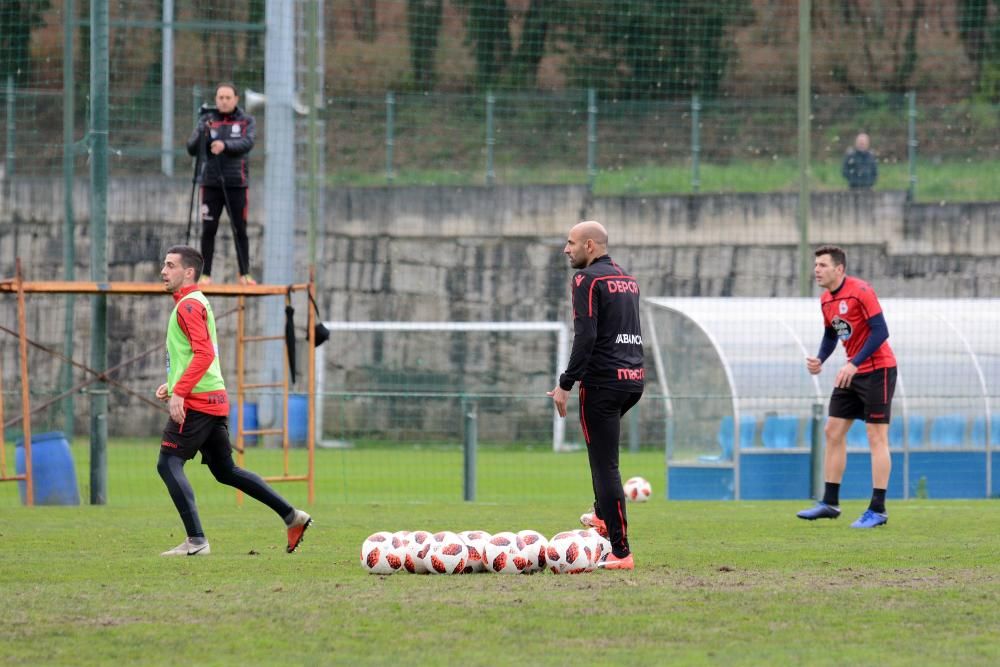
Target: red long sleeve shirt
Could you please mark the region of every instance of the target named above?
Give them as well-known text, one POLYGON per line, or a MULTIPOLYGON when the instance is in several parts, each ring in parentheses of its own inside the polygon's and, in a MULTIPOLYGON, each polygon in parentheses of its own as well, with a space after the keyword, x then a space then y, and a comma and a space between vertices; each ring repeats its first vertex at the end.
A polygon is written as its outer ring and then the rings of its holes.
MULTIPOLYGON (((184 398, 186 408, 207 414, 218 416, 228 415, 229 409, 228 396, 225 390, 196 393, 191 393, 216 357, 216 352, 210 336, 207 320, 208 315, 204 306, 195 299, 187 299, 177 311, 177 323, 192 347, 193 359, 173 388, 173 393, 184 398)), ((184 286, 173 294, 175 304, 197 289, 197 285, 184 286)))

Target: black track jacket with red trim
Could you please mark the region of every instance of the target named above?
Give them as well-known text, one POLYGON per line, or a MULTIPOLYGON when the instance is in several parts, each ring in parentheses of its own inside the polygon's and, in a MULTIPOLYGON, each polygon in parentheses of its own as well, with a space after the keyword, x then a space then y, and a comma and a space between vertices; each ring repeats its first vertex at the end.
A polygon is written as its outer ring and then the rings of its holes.
POLYGON ((249 162, 248 155, 255 143, 255 118, 237 107, 231 114, 222 114, 216 109, 200 117, 197 125, 187 142, 187 152, 193 157, 197 156, 200 149, 200 142, 203 135, 206 142, 206 155, 207 163, 204 167, 203 185, 207 187, 245 188, 249 187, 249 162), (215 140, 221 140, 225 145, 225 150, 219 155, 213 155, 207 147, 215 140))
POLYGON ((644 385, 643 352, 639 310, 639 287, 637 281, 611 260, 610 256, 604 255, 574 275, 571 283, 575 334, 569 365, 559 378, 559 386, 568 392, 577 380, 584 386, 601 386, 627 391, 642 391, 644 385))

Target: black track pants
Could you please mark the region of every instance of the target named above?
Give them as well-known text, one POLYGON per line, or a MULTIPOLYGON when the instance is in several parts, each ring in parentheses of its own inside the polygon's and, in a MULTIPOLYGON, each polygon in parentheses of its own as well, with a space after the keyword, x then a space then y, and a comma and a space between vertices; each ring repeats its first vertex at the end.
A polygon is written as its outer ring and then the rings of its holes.
POLYGON ((203 275, 212 275, 215 240, 222 212, 226 209, 234 227, 239 275, 247 275, 249 271, 249 244, 247 232, 248 208, 248 188, 230 187, 225 189, 212 187, 202 187, 202 227, 201 250, 204 260, 203 275))
POLYGON ((585 387, 581 385, 579 390, 580 420, 587 447, 595 497, 595 513, 605 522, 614 554, 622 558, 630 553, 627 532, 626 502, 619 467, 619 442, 621 417, 640 400, 642 392, 621 391, 605 387, 585 387))

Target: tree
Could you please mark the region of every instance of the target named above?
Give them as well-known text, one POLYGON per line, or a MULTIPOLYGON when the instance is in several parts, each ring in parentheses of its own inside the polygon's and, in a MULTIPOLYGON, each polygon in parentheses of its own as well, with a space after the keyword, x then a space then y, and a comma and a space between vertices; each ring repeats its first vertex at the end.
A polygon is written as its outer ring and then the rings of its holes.
POLYGON ((992 104, 1000 100, 1000 0, 960 0, 957 15, 958 29, 967 57, 974 67, 977 95, 992 104))
POLYGON ((471 45, 476 65, 475 86, 481 90, 495 87, 502 82, 516 88, 531 88, 536 84, 539 65, 546 51, 546 42, 553 16, 570 4, 565 0, 532 0, 523 16, 523 24, 518 42, 515 46, 511 28, 512 23, 522 18, 508 7, 506 0, 461 0, 458 4, 466 10, 466 41, 471 45))
POLYGON ((42 16, 50 7, 50 0, 4 0, 4 6, 0 13, 0 80, 4 81, 11 75, 18 84, 27 85, 30 80, 30 46, 31 32, 33 28, 43 25, 42 16))
POLYGON ((574 4, 560 18, 568 53, 567 72, 571 81, 581 87, 595 87, 603 94, 627 98, 655 98, 688 97, 694 92, 709 97, 717 95, 729 60, 734 52, 729 36, 730 28, 749 23, 753 16, 751 0, 722 0, 712 3, 693 3, 683 0, 583 0, 574 4))
POLYGON ((352 23, 355 34, 359 40, 368 43, 372 43, 377 39, 376 0, 351 0, 351 13, 352 23))
POLYGON ((841 0, 835 3, 820 3, 815 5, 813 18, 818 31, 826 32, 831 42, 839 45, 831 68, 833 79, 851 94, 863 94, 875 91, 901 94, 910 89, 918 61, 917 39, 926 11, 926 0, 901 0, 892 12, 883 11, 881 5, 853 0, 841 0))
POLYGON ((442 8, 443 0, 407 0, 407 22, 410 47, 410 57, 414 83, 419 90, 429 90, 433 88, 435 77, 435 58, 442 19, 442 8))

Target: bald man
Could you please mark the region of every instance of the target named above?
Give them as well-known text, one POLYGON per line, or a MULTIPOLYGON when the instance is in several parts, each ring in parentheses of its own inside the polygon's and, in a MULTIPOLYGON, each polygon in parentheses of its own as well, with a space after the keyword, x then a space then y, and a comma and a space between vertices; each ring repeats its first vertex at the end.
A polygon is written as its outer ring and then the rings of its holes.
POLYGON ((877 160, 870 150, 870 136, 865 133, 859 133, 856 138, 854 147, 848 150, 842 165, 842 174, 851 190, 871 190, 877 180, 878 176, 877 160))
POLYGON ((571 281, 575 333, 570 360, 556 387, 550 393, 560 417, 566 416, 569 393, 579 381, 579 409, 581 426, 587 446, 595 500, 593 511, 580 517, 583 524, 594 528, 611 541, 612 551, 598 562, 598 568, 632 570, 635 564, 628 541, 625 498, 619 468, 619 442, 621 417, 641 398, 644 385, 643 353, 639 311, 639 289, 637 281, 614 262, 607 253, 608 233, 598 221, 583 221, 570 230, 564 251, 576 272, 571 281))

